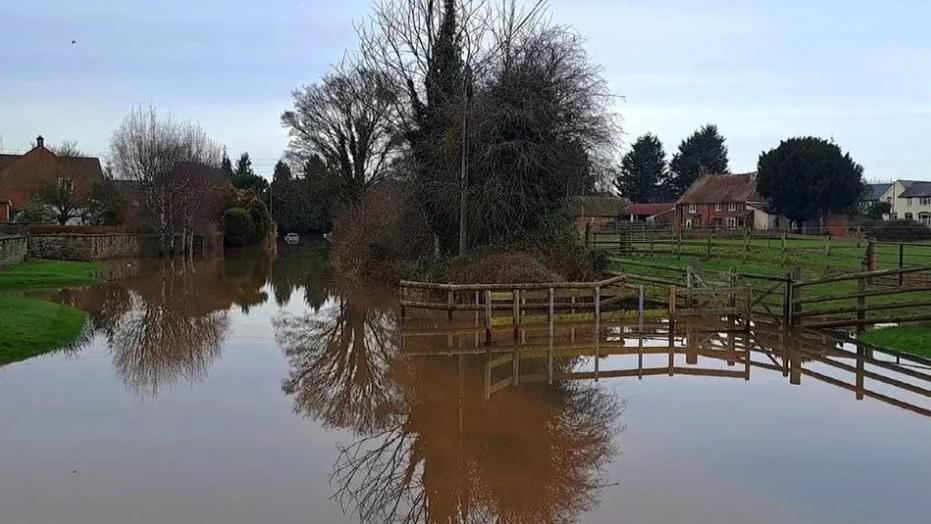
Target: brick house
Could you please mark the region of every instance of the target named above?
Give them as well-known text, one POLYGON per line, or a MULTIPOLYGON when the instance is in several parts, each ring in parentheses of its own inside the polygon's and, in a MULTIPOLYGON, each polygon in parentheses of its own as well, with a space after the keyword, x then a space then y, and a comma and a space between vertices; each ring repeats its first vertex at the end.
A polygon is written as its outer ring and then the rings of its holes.
POLYGON ((740 229, 744 228, 759 229, 768 229, 779 226, 779 218, 766 212, 765 203, 757 192, 756 172, 743 174, 707 174, 700 177, 676 203, 675 223, 678 229, 687 229, 703 227, 740 229))
POLYGON ((59 156, 45 147, 44 138, 39 136, 33 149, 22 155, 0 154, 0 222, 10 222, 17 212, 27 206, 33 197, 40 189, 52 185, 70 188, 81 198, 90 194, 94 185, 103 180, 103 173, 99 159, 94 157, 59 156))

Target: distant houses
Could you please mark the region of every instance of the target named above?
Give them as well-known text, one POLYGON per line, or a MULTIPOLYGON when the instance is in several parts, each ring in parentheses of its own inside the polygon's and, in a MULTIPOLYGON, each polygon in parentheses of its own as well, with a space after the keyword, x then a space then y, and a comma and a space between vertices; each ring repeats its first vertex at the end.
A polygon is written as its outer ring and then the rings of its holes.
POLYGON ((931 227, 931 182, 908 180, 898 180, 887 183, 867 184, 865 193, 860 206, 866 208, 872 204, 880 202, 888 203, 891 211, 883 217, 889 220, 911 220, 931 227))
POLYGON ((48 186, 53 186, 73 192, 82 198, 90 194, 95 184, 103 180, 103 171, 99 159, 94 157, 60 156, 45 147, 45 139, 39 136, 33 149, 23 155, 0 154, 0 223, 10 222, 14 220, 16 213, 28 205, 36 193, 48 186))

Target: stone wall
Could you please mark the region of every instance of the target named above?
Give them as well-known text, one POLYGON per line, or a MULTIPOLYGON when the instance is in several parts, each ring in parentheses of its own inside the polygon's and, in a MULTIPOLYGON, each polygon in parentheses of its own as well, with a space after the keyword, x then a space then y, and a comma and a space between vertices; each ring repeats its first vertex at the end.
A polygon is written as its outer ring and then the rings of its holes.
POLYGON ((142 236, 129 234, 56 234, 52 235, 32 235, 29 240, 29 257, 62 260, 78 260, 82 261, 97 260, 112 258, 130 258, 142 256, 143 247, 142 236))
MULTIPOLYGON (((119 258, 134 258, 159 256, 159 236, 129 233, 81 234, 53 233, 55 234, 34 234, 29 237, 28 246, 28 256, 37 258, 85 261, 119 258)), ((195 236, 195 253, 212 252, 218 243, 222 247, 222 236, 218 242, 213 236, 207 237, 195 236)), ((178 235, 177 245, 182 245, 182 239, 178 235)))
POLYGON ((0 236, 0 267, 19 263, 23 261, 27 255, 28 247, 28 237, 24 236, 8 236, 4 237, 0 236))

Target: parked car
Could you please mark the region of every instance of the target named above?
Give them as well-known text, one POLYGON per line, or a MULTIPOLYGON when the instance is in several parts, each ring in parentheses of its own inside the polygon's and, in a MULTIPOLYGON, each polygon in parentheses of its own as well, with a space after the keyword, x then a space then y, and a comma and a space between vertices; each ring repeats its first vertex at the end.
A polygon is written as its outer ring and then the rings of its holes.
POLYGON ((284 238, 285 242, 289 244, 296 244, 300 242, 300 236, 296 233, 291 232, 293 233, 288 233, 284 238))

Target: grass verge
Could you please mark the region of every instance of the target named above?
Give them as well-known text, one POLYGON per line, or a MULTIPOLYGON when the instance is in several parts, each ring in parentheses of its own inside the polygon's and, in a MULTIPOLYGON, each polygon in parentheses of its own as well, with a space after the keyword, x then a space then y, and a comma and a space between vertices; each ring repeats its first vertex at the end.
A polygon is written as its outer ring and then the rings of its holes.
POLYGON ((35 259, 13 266, 0 269, 0 366, 27 359, 37 355, 72 345, 78 341, 83 333, 87 318, 85 313, 77 309, 34 298, 29 298, 7 293, 29 289, 35 289, 92 285, 98 282, 94 272, 100 267, 98 263, 82 262, 67 262, 35 259))
POLYGON ((882 348, 894 350, 919 356, 931 358, 931 324, 919 324, 878 329, 861 334, 860 339, 865 342, 882 348))
POLYGON ((71 345, 81 337, 86 323, 86 313, 77 309, 37 299, 12 296, 0 296, 0 366, 27 359, 40 354, 71 345))
POLYGON ((0 269, 0 292, 6 291, 30 289, 62 287, 70 287, 92 285, 98 282, 94 272, 100 268, 99 264, 91 262, 70 262, 36 259, 32 259, 20 264, 0 269))

